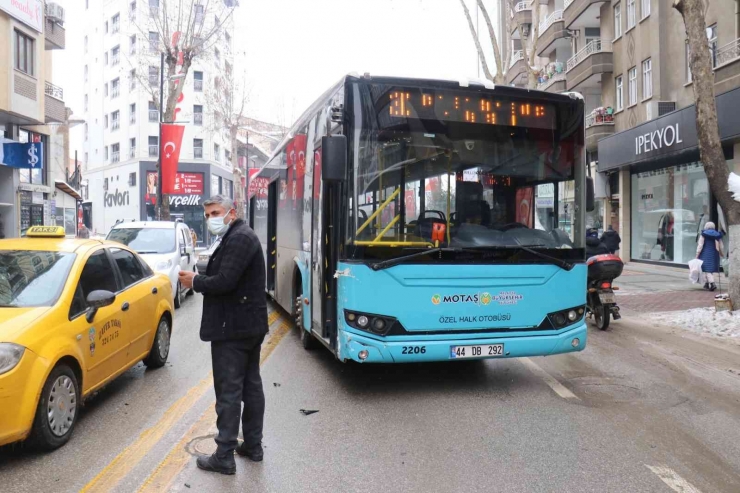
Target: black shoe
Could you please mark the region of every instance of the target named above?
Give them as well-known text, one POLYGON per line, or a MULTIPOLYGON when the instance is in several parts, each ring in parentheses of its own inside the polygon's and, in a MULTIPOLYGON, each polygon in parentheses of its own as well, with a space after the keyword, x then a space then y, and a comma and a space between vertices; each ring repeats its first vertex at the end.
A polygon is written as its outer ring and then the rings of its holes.
POLYGON ((264 452, 261 444, 259 444, 249 447, 246 446, 245 442, 242 442, 236 449, 236 453, 241 456, 246 457, 255 462, 259 462, 263 460, 264 452))
POLYGON ((715 283, 710 283, 709 290, 711 291, 715 291, 717 288, 715 283))
POLYGON ((235 461, 233 455, 221 458, 214 454, 210 456, 201 456, 196 459, 197 467, 206 471, 216 472, 227 475, 234 475, 236 471, 235 461))
POLYGON ((706 282, 703 287, 705 290, 709 290, 710 288, 709 284, 710 283, 706 282))

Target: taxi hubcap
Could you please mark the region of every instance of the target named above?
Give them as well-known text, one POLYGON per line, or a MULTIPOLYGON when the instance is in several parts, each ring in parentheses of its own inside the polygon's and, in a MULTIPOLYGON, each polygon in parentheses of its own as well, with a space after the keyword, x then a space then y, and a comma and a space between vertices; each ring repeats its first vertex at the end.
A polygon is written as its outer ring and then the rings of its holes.
POLYGON ((47 414, 49 426, 54 435, 59 436, 65 435, 69 430, 74 421, 76 413, 76 389, 71 379, 67 375, 62 375, 54 382, 49 395, 47 406, 47 414))
POLYGON ((170 342, 170 338, 169 327, 166 321, 161 321, 157 334, 157 344, 160 358, 165 359, 168 355, 170 342))

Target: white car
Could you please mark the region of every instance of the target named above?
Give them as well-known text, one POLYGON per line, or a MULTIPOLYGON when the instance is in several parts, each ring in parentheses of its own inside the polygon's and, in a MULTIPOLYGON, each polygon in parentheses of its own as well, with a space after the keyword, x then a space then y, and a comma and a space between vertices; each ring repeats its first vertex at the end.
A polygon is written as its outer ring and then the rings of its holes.
POLYGON ((154 271, 167 274, 171 282, 175 308, 180 308, 184 294, 192 294, 192 290, 183 289, 178 280, 178 272, 183 271, 190 271, 197 272, 196 264, 197 262, 190 228, 184 222, 162 221, 132 221, 117 223, 109 233, 106 239, 119 242, 136 251, 154 271))

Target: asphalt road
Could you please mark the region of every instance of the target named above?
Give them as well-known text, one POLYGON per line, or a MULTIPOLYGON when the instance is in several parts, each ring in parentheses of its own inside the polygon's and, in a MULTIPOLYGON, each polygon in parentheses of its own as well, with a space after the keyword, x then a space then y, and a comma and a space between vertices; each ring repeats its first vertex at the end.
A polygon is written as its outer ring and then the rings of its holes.
POLYGON ((69 444, 55 453, 41 455, 17 449, 0 451, 0 490, 18 492, 46 490, 61 491, 297 492, 328 491, 441 492, 474 491, 521 492, 740 492, 740 346, 664 329, 642 326, 637 319, 622 319, 607 332, 591 331, 586 352, 556 357, 424 365, 375 366, 338 363, 326 350, 303 351, 295 330, 275 313, 270 338, 263 351, 263 377, 268 406, 265 427, 265 462, 255 464, 237 457, 237 476, 226 477, 196 470, 193 455, 213 450, 214 417, 208 346, 197 340, 200 298, 194 297, 178 310, 170 366, 151 372, 137 366, 100 393, 88 405, 69 444), (320 411, 307 417, 299 412, 300 408, 320 411))

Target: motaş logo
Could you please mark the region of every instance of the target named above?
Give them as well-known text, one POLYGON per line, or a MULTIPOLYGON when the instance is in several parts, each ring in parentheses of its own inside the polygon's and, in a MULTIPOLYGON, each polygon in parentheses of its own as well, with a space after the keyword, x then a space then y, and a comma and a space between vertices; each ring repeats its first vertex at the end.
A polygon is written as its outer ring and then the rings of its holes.
POLYGON ((434 305, 447 304, 470 303, 484 306, 489 305, 492 301, 496 301, 501 305, 510 305, 517 304, 519 300, 523 300, 523 295, 512 291, 506 291, 494 296, 487 292, 471 294, 442 295, 436 294, 432 296, 431 300, 434 305))

